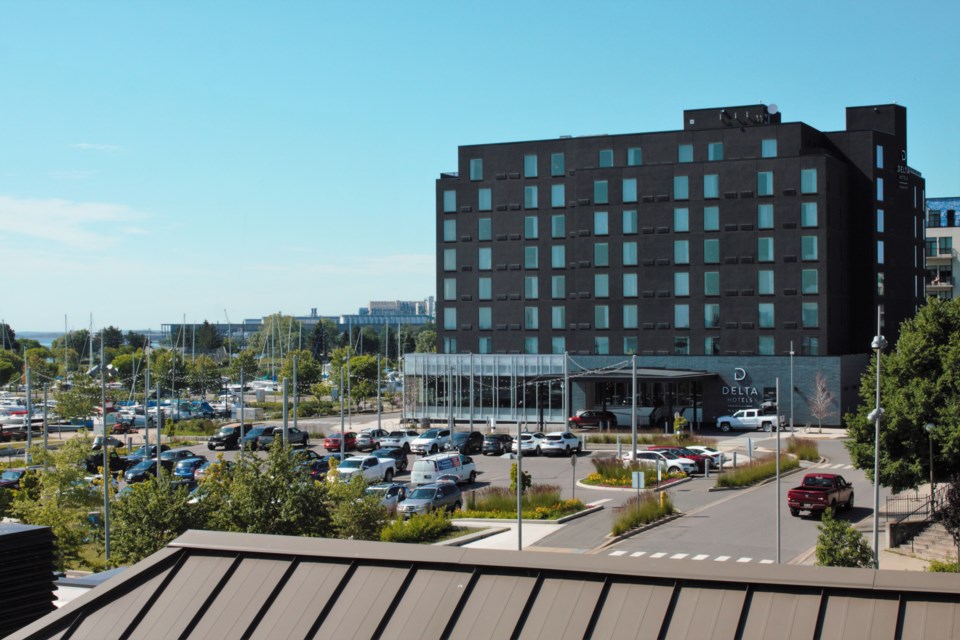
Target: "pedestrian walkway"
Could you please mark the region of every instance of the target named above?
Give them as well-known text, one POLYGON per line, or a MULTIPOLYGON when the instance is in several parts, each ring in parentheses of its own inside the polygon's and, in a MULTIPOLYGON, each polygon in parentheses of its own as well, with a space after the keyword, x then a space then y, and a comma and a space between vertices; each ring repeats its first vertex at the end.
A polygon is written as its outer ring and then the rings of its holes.
POLYGON ((707 562, 717 562, 774 564, 776 560, 763 558, 743 557, 735 557, 727 555, 718 555, 714 556, 707 554, 696 554, 680 552, 646 551, 642 551, 613 550, 604 554, 613 557, 647 558, 660 559, 689 560, 707 562))

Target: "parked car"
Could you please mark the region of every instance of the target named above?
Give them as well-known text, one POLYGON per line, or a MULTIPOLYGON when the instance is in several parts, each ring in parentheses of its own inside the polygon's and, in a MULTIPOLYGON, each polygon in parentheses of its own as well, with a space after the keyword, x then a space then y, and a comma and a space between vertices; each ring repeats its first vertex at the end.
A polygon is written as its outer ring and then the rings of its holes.
POLYGON ((379 498, 381 503, 391 514, 397 510, 398 504, 407 498, 407 490, 405 485, 401 483, 380 483, 369 486, 365 489, 365 493, 379 498))
POLYGON ((143 459, 133 466, 127 469, 124 474, 124 479, 127 484, 131 484, 144 481, 151 477, 156 476, 156 459, 143 459))
POLYGON ((259 446, 259 437, 264 436, 271 435, 276 427, 267 425, 258 425, 246 431, 246 432, 241 442, 241 447, 244 449, 256 450, 259 446))
MULTIPOLYGON (((681 472, 689 475, 695 472, 697 468, 695 462, 689 459, 680 457, 668 451, 656 451, 646 450, 637 452, 637 460, 642 463, 657 465, 664 465, 668 472, 681 472)), ((628 452, 622 457, 626 460, 632 460, 632 452, 628 452)))
POLYGON ((124 443, 119 439, 109 436, 105 438, 101 435, 99 435, 94 437, 92 445, 92 450, 101 450, 106 442, 106 446, 115 448, 124 446, 124 443))
POLYGON ((131 417, 129 420, 118 417, 118 420, 112 426, 110 430, 112 434, 134 434, 138 433, 138 429, 135 426, 134 422, 135 418, 131 417))
POLYGON ((580 438, 571 432, 553 432, 545 434, 544 439, 541 445, 542 453, 549 456, 556 455, 564 455, 568 456, 582 451, 582 442, 580 438))
POLYGON ((763 409, 742 409, 730 415, 720 416, 716 418, 717 427, 723 432, 727 432, 731 430, 762 430, 766 432, 773 430, 779 429, 780 420, 777 415, 763 413, 763 409))
POLYGON ((468 455, 481 452, 483 444, 483 434, 478 431, 472 431, 468 432, 454 432, 451 436, 450 442, 446 445, 445 450, 454 451, 468 455))
POLYGON ((854 505, 854 487, 841 476, 834 474, 813 473, 806 475, 800 485, 789 490, 787 498, 788 506, 792 516, 799 516, 801 511, 807 510, 812 514, 822 513, 827 507, 835 510, 840 507, 847 509, 852 509, 854 505))
POLYGON ((208 477, 216 471, 228 474, 232 472, 236 465, 233 461, 208 460, 194 471, 194 480, 198 482, 208 477))
POLYGON ((692 460, 695 464, 699 473, 705 473, 706 465, 713 463, 710 457, 682 447, 662 446, 649 446, 646 450, 655 451, 668 451, 680 457, 692 460))
POLYGON ((483 455, 502 455, 510 451, 511 445, 513 438, 508 434, 502 433, 485 434, 481 451, 483 455))
POLYGON ((25 468, 9 469, 3 471, 0 475, 0 489, 6 489, 19 490, 21 480, 28 471, 38 471, 43 468, 39 466, 33 466, 25 468))
MULTIPOLYGON (((532 433, 526 432, 519 435, 522 445, 522 451, 524 455, 541 455, 542 451, 542 446, 546 436, 540 432, 532 433)), ((511 444, 511 452, 517 452, 517 440, 515 437, 511 444)))
POLYGON ((160 456, 161 466, 166 469, 173 470, 176 464, 181 461, 191 458, 197 457, 197 454, 186 448, 179 448, 177 449, 170 449, 161 453, 160 456))
POLYGON ((411 443, 411 452, 419 454, 436 454, 448 444, 451 438, 451 430, 446 428, 432 428, 423 433, 411 443))
POLYGON ((436 484, 427 484, 416 488, 408 495, 407 499, 400 503, 397 511, 406 518, 416 514, 421 514, 438 509, 445 509, 451 512, 459 510, 462 504, 462 493, 456 484, 444 482, 436 484))
POLYGON ((722 458, 731 459, 732 456, 712 447, 701 445, 687 445, 685 448, 698 453, 701 455, 705 455, 711 457, 713 461, 713 466, 718 468, 720 467, 722 458))
POLYGON ((361 431, 358 435, 356 441, 356 448, 358 451, 373 450, 381 447, 381 439, 389 434, 387 431, 377 428, 368 428, 361 431))
POLYGON ((396 472, 396 461, 392 458, 379 458, 372 456, 355 456, 342 461, 335 470, 328 473, 328 480, 334 480, 342 482, 350 482, 354 477, 361 476, 368 482, 391 482, 396 472))
MULTIPOLYGON (((111 449, 107 455, 107 465, 110 473, 118 473, 124 471, 128 465, 128 459, 119 455, 115 450, 111 449)), ((90 473, 97 473, 100 468, 104 467, 104 457, 102 450, 87 457, 85 464, 86 471, 90 473)))
MULTIPOLYGON (((287 439, 291 447, 299 446, 305 448, 309 446, 309 434, 293 426, 287 428, 287 439)), ((269 449, 275 441, 283 440, 283 431, 282 427, 275 427, 271 433, 259 436, 257 443, 257 449, 269 449)))
POLYGON ((591 410, 584 410, 569 419, 570 427, 583 429, 600 427, 613 428, 617 426, 617 419, 615 414, 609 411, 591 410))
MULTIPOLYGON (((331 452, 341 450, 341 432, 331 432, 325 439, 323 445, 324 449, 331 452)), ((343 450, 348 451, 356 450, 356 433, 352 432, 345 432, 343 435, 343 450)))
MULTIPOLYGON (((157 445, 151 445, 147 446, 142 446, 128 455, 126 459, 126 465, 128 469, 147 459, 155 458, 157 454, 157 445)), ((165 452, 171 448, 167 445, 160 445, 160 452, 165 452)))
POLYGON ((390 431, 388 435, 381 437, 380 444, 381 447, 399 447, 404 449, 406 453, 410 453, 410 445, 415 439, 419 437, 419 432, 412 429, 390 431))
POLYGON ((175 479, 189 483, 195 482, 195 472, 207 461, 206 457, 201 456, 179 460, 174 468, 173 475, 175 479))
POLYGON ((402 448, 396 447, 391 447, 387 448, 382 448, 372 451, 370 455, 380 458, 393 458, 396 462, 396 470, 398 473, 402 473, 406 471, 408 467, 408 461, 406 452, 402 448))
POLYGON ((335 459, 341 461, 341 453, 332 453, 324 456, 319 456, 315 459, 309 459, 299 464, 298 467, 302 473, 307 474, 313 480, 320 481, 325 480, 327 474, 330 468, 331 461, 335 459))
MULTIPOLYGON (((213 450, 221 447, 225 450, 238 449, 240 445, 241 431, 241 425, 235 424, 222 426, 217 433, 208 440, 207 445, 208 449, 213 450)), ((252 425, 247 425, 244 431, 248 431, 255 427, 252 425)))
POLYGON ((458 453, 441 453, 415 460, 411 476, 411 482, 415 484, 426 484, 436 482, 440 476, 447 475, 456 476, 458 482, 467 482, 472 484, 476 479, 476 467, 471 457, 458 453))

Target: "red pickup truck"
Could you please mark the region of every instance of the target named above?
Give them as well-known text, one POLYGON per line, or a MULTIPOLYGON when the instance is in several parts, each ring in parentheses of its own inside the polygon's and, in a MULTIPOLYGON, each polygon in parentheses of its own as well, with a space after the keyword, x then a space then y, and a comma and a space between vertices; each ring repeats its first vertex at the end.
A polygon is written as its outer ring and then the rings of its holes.
POLYGON ((840 506, 850 510, 854 503, 854 491, 852 486, 841 476, 833 474, 807 474, 804 478, 801 485, 792 489, 788 493, 787 500, 791 515, 798 516, 802 510, 809 510, 811 514, 824 511, 828 507, 835 510, 840 506))

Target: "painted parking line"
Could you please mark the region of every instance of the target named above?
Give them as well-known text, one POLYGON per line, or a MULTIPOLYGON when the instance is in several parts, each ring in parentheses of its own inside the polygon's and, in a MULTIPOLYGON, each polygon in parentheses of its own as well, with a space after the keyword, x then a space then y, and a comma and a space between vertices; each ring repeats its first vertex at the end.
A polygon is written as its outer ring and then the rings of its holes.
POLYGON ((692 558, 692 560, 697 561, 701 561, 709 557, 707 554, 698 554, 692 558))
POLYGON ((727 556, 723 555, 725 556, 719 556, 714 559, 714 561, 720 562, 724 562, 729 560, 731 556, 727 556))
POLYGON ((618 551, 613 551, 609 554, 612 556, 620 556, 624 555, 628 552, 624 550, 616 550, 618 551))
POLYGON ((650 555, 651 558, 662 558, 668 554, 665 552, 659 552, 650 555))
POLYGON ((676 553, 669 557, 672 559, 682 559, 686 558, 689 554, 685 553, 676 553))
POLYGON ((833 469, 838 469, 843 468, 843 464, 836 464, 831 467, 833 469))
POLYGON ((849 464, 848 464, 841 467, 845 470, 848 470, 853 468, 853 465, 849 464))
POLYGON ((774 560, 767 559, 759 560, 760 564, 773 564, 774 562, 774 560))
POLYGON ((737 560, 737 563, 748 563, 752 561, 752 558, 748 557, 742 557, 737 560))
POLYGON ((640 557, 646 554, 646 551, 637 551, 639 552, 635 552, 631 553, 631 557, 640 557))

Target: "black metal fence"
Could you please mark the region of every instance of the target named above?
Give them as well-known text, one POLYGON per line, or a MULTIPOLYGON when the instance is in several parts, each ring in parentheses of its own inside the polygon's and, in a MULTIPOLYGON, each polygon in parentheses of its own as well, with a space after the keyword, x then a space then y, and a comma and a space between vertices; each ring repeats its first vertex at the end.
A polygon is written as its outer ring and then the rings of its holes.
POLYGON ((920 519, 931 520, 944 502, 947 485, 939 485, 933 493, 932 498, 930 494, 921 494, 917 492, 886 497, 885 513, 887 520, 896 523, 909 519, 920 519))

